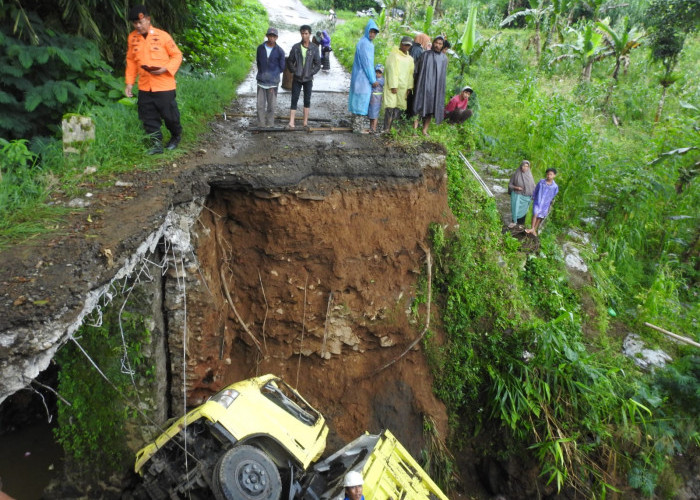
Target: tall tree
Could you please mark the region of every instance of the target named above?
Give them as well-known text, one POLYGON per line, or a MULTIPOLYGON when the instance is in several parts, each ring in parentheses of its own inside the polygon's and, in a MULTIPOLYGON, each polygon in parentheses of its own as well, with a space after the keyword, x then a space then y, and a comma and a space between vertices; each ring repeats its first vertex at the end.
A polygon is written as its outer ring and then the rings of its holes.
POLYGON ((654 0, 647 10, 646 25, 649 32, 651 43, 651 57, 663 65, 664 71, 660 79, 660 83, 662 87, 662 93, 657 108, 655 122, 660 121, 668 88, 679 79, 673 72, 678 62, 687 35, 697 29, 700 22, 700 0, 654 0))
MULTIPOLYGON (((10 20, 14 36, 32 44, 39 43, 33 27, 40 21, 52 30, 70 35, 79 35, 92 40, 97 43, 106 62, 114 67, 124 65, 124 54, 126 47, 126 37, 132 28, 126 18, 128 10, 133 3, 127 0, 0 0, 0 21, 10 20)), ((154 23, 171 32, 176 33, 182 30, 191 19, 188 15, 187 0, 150 0, 147 4, 154 23)), ((198 0, 216 4, 225 4, 233 9, 239 0, 198 0)))

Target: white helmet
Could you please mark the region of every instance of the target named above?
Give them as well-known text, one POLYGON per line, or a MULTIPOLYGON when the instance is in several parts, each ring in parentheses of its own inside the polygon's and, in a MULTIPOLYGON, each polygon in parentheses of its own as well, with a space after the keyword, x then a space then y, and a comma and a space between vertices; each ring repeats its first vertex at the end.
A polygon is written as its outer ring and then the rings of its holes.
POLYGON ((363 485, 363 479, 362 475, 358 472, 354 471, 351 471, 346 474, 344 481, 344 487, 348 487, 361 486, 363 485))

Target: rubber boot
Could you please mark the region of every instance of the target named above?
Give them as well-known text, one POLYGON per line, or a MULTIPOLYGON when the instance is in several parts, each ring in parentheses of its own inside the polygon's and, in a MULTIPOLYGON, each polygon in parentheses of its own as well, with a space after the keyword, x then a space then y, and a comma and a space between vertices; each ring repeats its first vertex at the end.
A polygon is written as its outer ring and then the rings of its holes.
POLYGON ((158 139, 153 139, 151 148, 147 151, 147 154, 150 155, 162 154, 164 152, 162 142, 162 140, 158 139))
POLYGON ((169 150, 173 150, 176 149, 179 144, 181 140, 181 135, 176 135, 171 137, 169 141, 165 147, 165 149, 169 150))

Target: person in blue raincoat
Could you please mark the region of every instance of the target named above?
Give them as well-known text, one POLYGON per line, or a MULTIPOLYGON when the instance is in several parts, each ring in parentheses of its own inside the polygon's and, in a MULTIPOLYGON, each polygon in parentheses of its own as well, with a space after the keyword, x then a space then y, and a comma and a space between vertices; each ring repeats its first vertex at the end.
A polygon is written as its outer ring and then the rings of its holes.
POLYGON ((372 93, 372 88, 378 86, 376 80, 374 60, 374 48, 373 41, 379 30, 378 26, 374 19, 370 19, 365 28, 364 35, 357 43, 355 53, 352 70, 348 105, 350 113, 353 115, 353 132, 361 133, 364 132, 362 124, 364 116, 368 115, 369 104, 372 93))

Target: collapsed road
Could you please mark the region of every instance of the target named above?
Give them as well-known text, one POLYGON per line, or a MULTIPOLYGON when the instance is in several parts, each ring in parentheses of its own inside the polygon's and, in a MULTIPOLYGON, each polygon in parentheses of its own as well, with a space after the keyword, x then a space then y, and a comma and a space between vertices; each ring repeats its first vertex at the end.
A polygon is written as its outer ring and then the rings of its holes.
MULTIPOLYGON (((2 251, 0 258, 0 401, 4 406, 16 404, 11 396, 27 387, 48 368, 57 351, 73 337, 88 316, 114 300, 127 282, 142 288, 151 320, 152 343, 145 353, 155 367, 156 378, 145 410, 162 422, 201 402, 229 383, 269 371, 285 378, 327 417, 331 430, 329 446, 334 449, 367 430, 374 433, 389 427, 415 457, 423 447, 422 425, 428 417, 444 436, 448 425, 444 407, 432 394, 430 372, 422 352, 413 348, 391 369, 368 376, 401 354, 419 334, 424 308, 416 308, 417 280, 428 264, 425 244, 431 223, 452 224, 446 196, 445 151, 438 145, 422 143, 408 149, 389 144, 379 138, 336 131, 250 133, 255 103, 250 77, 240 88, 239 98, 212 123, 211 131, 196 150, 159 171, 123 175, 104 186, 86 182, 85 210, 74 211, 56 231, 2 251)), ((310 124, 313 128, 345 126, 348 77, 333 58, 329 74, 320 73, 314 85, 310 124)), ((262 1, 273 15, 272 22, 291 29, 281 31, 280 42, 287 51, 296 38, 292 27, 320 20, 294 0, 280 2, 262 1)), ((126 437, 135 449, 153 436, 155 428, 143 425, 126 437)), ((278 115, 288 112, 289 92, 279 93, 278 115)), ((56 204, 71 201, 57 197, 56 204)))

